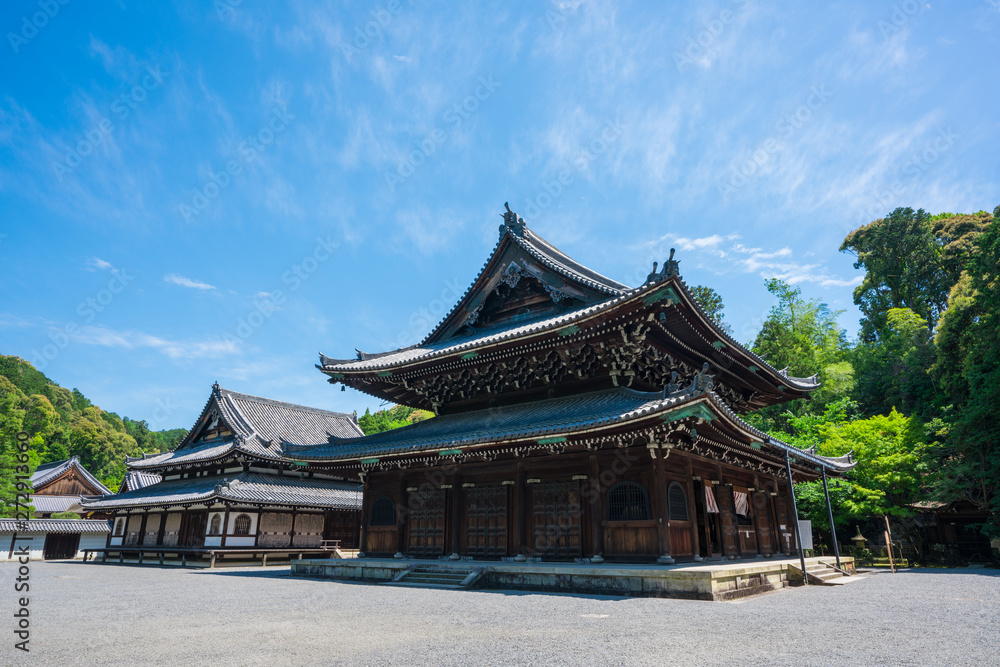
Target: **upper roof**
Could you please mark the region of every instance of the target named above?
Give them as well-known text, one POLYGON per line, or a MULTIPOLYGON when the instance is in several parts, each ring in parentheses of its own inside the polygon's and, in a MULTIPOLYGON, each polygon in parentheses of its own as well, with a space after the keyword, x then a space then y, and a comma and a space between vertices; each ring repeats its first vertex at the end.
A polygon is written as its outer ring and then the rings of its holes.
POLYGON ((79 458, 75 456, 69 459, 44 464, 37 467, 30 479, 32 486, 36 491, 53 482, 71 470, 75 471, 87 484, 94 487, 94 494, 108 494, 112 492, 105 486, 80 463, 79 458))
POLYGON ((111 532, 110 522, 106 520, 43 519, 33 519, 26 521, 20 521, 13 519, 0 519, 0 532, 5 533, 107 533, 111 532))
POLYGON ((199 504, 220 502, 342 509, 361 509, 361 486, 356 483, 308 478, 304 479, 275 474, 242 473, 234 476, 214 476, 165 481, 137 490, 96 499, 84 499, 83 504, 86 509, 95 510, 134 507, 157 507, 181 504, 199 504))
MULTIPOLYGON (((706 361, 720 369, 719 385, 738 385, 734 399, 754 408, 798 398, 819 387, 818 379, 789 377, 787 370, 775 368, 731 336, 726 329, 707 315, 679 275, 679 262, 670 257, 658 273, 655 267, 641 286, 631 289, 580 265, 533 233, 518 216, 508 212, 493 254, 462 299, 422 343, 378 354, 359 353, 355 359, 343 360, 320 355, 319 369, 336 381, 385 400, 437 411, 432 399, 413 387, 415 380, 455 380, 448 373, 491 373, 485 366, 503 359, 557 350, 561 353, 590 342, 609 349, 622 345, 621 334, 610 330, 627 326, 650 329, 649 341, 636 344, 640 346, 654 344, 688 364, 686 374, 706 361), (508 298, 515 306, 503 306, 509 312, 521 303, 530 303, 529 312, 482 324, 483 307, 497 309, 496 300, 508 298), (520 284, 522 276, 532 278, 533 293, 512 293, 507 287, 520 284), (545 293, 553 298, 545 303, 545 293)), ((458 409, 475 409, 484 400, 515 400, 496 391, 476 394, 462 390, 458 409)), ((524 393, 526 385, 513 376, 504 391, 524 393)), ((642 355, 630 359, 627 348, 616 364, 648 363, 642 355)), ((562 357, 562 363, 570 367, 576 360, 571 355, 562 357)), ((610 376, 609 358, 601 358, 605 371, 610 376)), ((579 390, 592 391, 593 383, 579 390)), ((578 382, 571 372, 568 382, 578 382)))
POLYGON ((692 416, 710 420, 719 418, 727 422, 729 430, 739 432, 746 450, 768 447, 773 458, 786 452, 795 457, 796 461, 836 472, 850 470, 855 465, 848 457, 828 458, 792 446, 773 438, 744 421, 732 411, 718 395, 695 382, 692 386, 664 397, 660 394, 622 388, 474 411, 443 415, 408 426, 364 437, 338 441, 311 447, 285 447, 286 457, 299 461, 350 462, 377 461, 381 458, 417 454, 421 452, 459 454, 461 448, 479 449, 491 445, 520 441, 541 447, 550 442, 565 441, 565 436, 583 432, 589 433, 627 423, 634 429, 636 422, 650 420, 658 423, 692 416))
POLYGON ((356 415, 322 410, 244 394, 222 388, 216 383, 201 415, 185 438, 175 449, 165 453, 128 460, 128 466, 135 470, 152 470, 223 459, 239 454, 265 460, 281 461, 279 450, 283 444, 301 445, 328 442, 331 437, 355 437, 363 434, 356 421, 356 415))
POLYGON ((118 494, 143 488, 158 483, 162 480, 162 476, 157 473, 145 472, 137 470, 129 470, 126 474, 122 483, 118 490, 118 494))

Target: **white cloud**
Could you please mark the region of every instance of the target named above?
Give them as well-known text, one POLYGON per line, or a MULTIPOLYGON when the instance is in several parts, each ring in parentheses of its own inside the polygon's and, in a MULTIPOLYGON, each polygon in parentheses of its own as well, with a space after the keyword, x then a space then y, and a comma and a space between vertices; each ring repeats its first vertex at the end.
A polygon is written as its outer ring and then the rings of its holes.
POLYGON ((109 262, 97 257, 92 257, 87 259, 87 266, 92 270, 110 270, 114 271, 115 267, 109 262))
POLYGON ((178 274, 169 274, 164 277, 164 281, 186 287, 203 290, 212 290, 216 289, 215 286, 206 283, 193 280, 178 274))
POLYGON ((199 341, 175 341, 133 330, 119 331, 99 326, 83 326, 71 337, 76 343, 128 349, 138 349, 147 348, 157 350, 172 359, 191 359, 205 357, 216 357, 239 352, 239 342, 231 336, 228 340, 214 339, 199 341))

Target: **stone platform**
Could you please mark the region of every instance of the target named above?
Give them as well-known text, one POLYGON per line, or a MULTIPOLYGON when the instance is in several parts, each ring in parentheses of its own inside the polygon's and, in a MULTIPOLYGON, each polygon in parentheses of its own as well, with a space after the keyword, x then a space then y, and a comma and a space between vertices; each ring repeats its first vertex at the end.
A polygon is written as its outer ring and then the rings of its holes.
MULTIPOLYGON (((444 580, 471 582, 465 588, 500 590, 519 590, 561 593, 613 595, 636 597, 657 597, 725 601, 780 589, 802 580, 799 559, 762 559, 730 561, 709 561, 668 565, 604 563, 520 562, 427 560, 362 558, 345 560, 295 560, 291 566, 293 576, 374 583, 405 583, 408 575, 418 571, 422 582, 436 574, 444 580)), ((806 558, 807 570, 835 561, 832 557, 806 558)), ((842 558, 842 568, 854 572, 853 558, 842 558)), ((444 588, 457 588, 461 586, 437 586, 444 588)))

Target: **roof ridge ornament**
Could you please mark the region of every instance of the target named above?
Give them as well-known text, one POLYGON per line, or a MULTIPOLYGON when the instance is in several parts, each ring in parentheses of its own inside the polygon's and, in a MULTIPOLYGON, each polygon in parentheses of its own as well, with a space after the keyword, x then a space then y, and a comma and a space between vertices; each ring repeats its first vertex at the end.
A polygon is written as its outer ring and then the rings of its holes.
POLYGON ((217 381, 213 383, 212 388, 213 393, 217 395, 221 395, 221 388, 218 382, 217 381))
POLYGON ((523 236, 526 225, 525 220, 511 210, 508 202, 504 202, 506 212, 501 214, 504 220, 504 224, 500 226, 501 237, 508 230, 518 236, 523 236))
POLYGON ((679 276, 679 260, 674 260, 675 248, 671 248, 668 260, 664 262, 663 269, 657 272, 658 262, 654 262, 652 272, 647 276, 646 283, 662 280, 676 276, 679 276))

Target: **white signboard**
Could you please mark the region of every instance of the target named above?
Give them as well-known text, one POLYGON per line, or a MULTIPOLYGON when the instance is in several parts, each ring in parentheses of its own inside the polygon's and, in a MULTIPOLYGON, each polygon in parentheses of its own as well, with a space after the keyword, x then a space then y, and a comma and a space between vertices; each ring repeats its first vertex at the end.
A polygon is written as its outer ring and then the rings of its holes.
POLYGON ((798 520, 798 527, 800 534, 802 550, 811 550, 814 548, 813 544, 811 528, 811 521, 807 520, 798 520))

